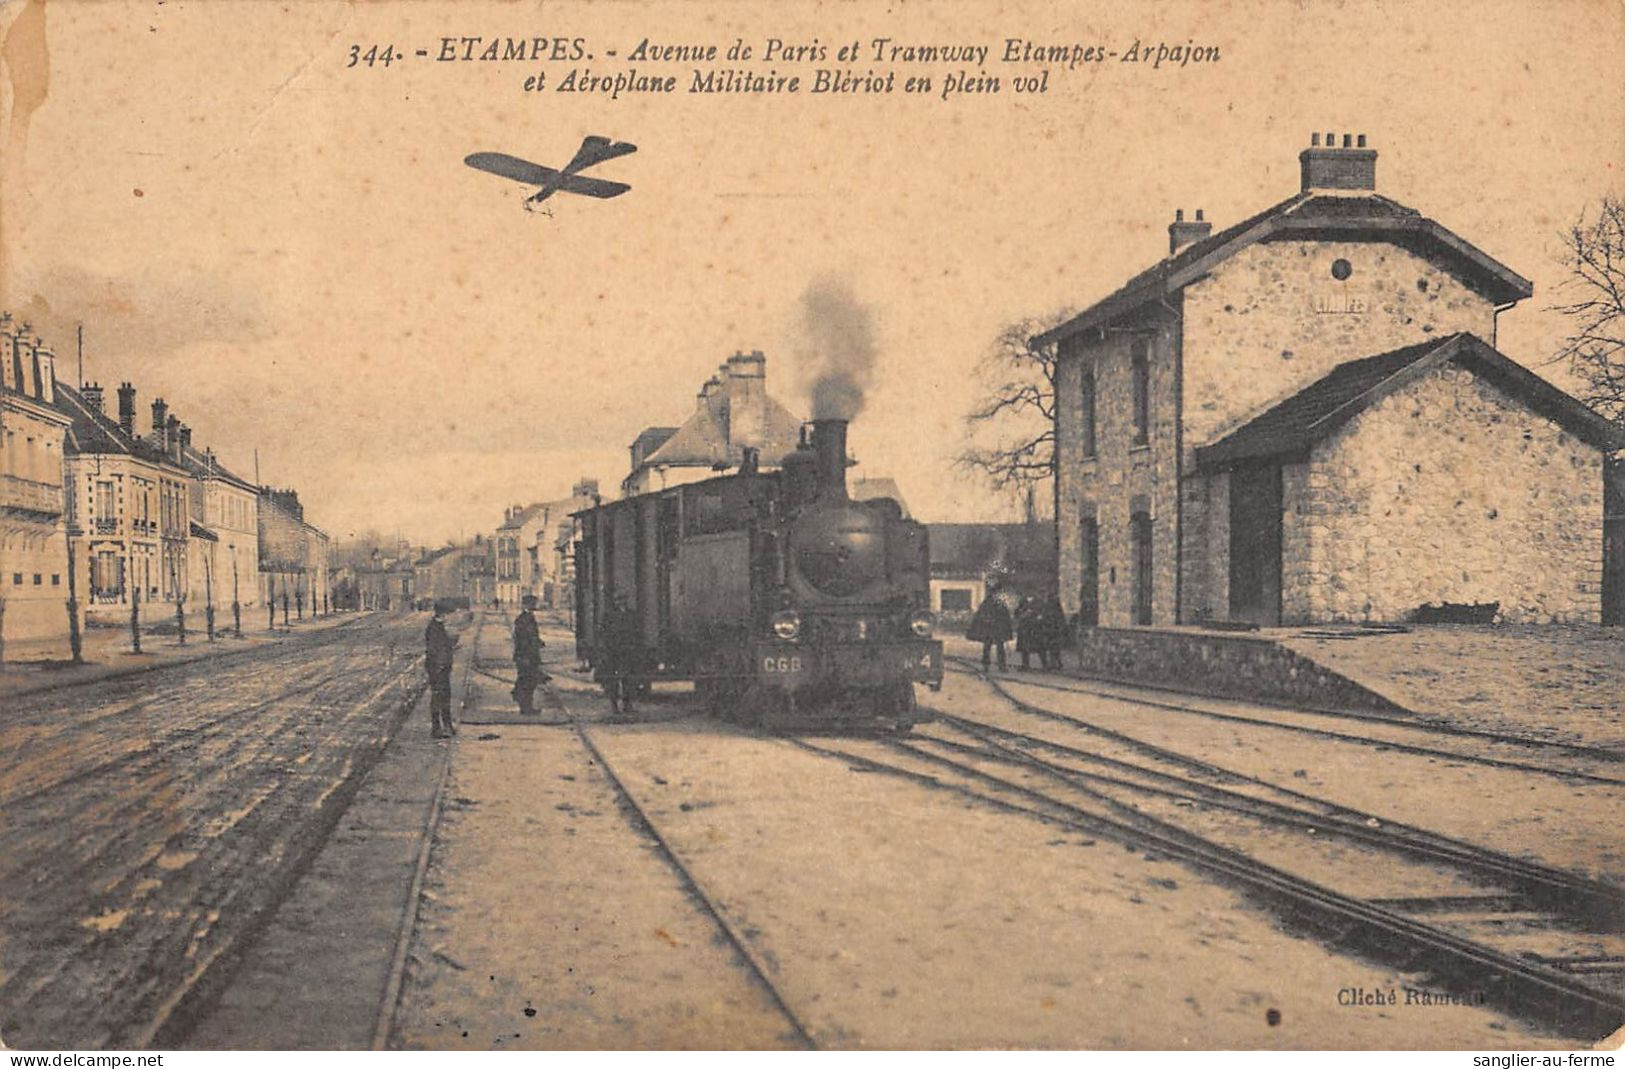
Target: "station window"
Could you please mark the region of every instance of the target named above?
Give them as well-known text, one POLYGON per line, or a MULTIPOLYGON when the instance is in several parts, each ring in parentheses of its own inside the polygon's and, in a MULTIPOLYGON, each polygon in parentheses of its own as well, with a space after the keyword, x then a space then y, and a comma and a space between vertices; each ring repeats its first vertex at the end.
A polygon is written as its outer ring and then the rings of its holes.
POLYGON ((43 578, 41 573, 33 573, 33 585, 38 586, 43 585, 43 578))
POLYGON ((20 586, 23 582, 23 573, 13 573, 13 584, 20 586))
POLYGON ((1081 413, 1079 430, 1082 455, 1086 459, 1096 456, 1096 374, 1095 365, 1091 362, 1082 363, 1080 375, 1081 413))
POLYGON ((1144 337, 1135 337, 1131 344, 1131 360, 1133 427, 1133 445, 1143 445, 1149 442, 1149 340, 1144 337))
POLYGON ((1131 537, 1133 557, 1133 622, 1137 625, 1147 626, 1152 623, 1153 565, 1152 550, 1152 520, 1149 514, 1144 512, 1135 512, 1131 519, 1131 537))

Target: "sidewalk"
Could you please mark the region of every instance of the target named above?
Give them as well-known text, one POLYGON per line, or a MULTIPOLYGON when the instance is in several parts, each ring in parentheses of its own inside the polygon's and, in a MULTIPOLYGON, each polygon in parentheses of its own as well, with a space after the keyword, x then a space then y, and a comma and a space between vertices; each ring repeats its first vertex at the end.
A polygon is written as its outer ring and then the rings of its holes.
POLYGON ((64 661, 23 662, 0 665, 0 696, 15 697, 74 685, 127 676, 165 666, 236 654, 288 641, 304 634, 346 625, 370 615, 351 612, 311 618, 269 631, 263 627, 264 616, 257 613, 252 624, 245 614, 242 639, 232 637, 229 612, 223 618, 217 613, 216 642, 208 642, 201 614, 187 616, 187 643, 182 646, 173 630, 173 616, 148 622, 169 632, 164 634, 144 627, 141 638, 142 653, 132 653, 128 627, 87 629, 84 633, 82 648, 83 663, 76 666, 64 661))

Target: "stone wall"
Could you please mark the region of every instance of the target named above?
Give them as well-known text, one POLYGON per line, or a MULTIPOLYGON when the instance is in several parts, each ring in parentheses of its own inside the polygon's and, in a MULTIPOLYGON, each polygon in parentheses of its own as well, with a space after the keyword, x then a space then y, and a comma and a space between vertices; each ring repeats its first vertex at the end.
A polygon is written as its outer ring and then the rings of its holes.
POLYGON ((1153 622, 1173 623, 1177 593, 1177 356, 1179 320, 1172 312, 1159 308, 1140 319, 1104 333, 1092 332, 1067 342, 1057 377, 1059 593, 1068 614, 1076 612, 1081 599, 1081 517, 1094 516, 1099 526, 1099 603, 1101 624, 1130 625, 1133 611, 1133 569, 1131 518, 1137 500, 1146 505, 1152 518, 1153 622), (1147 445, 1134 445, 1130 346, 1137 332, 1150 339, 1150 419, 1147 445), (1082 415, 1081 368, 1091 363, 1096 371, 1095 456, 1086 458, 1080 432, 1082 415))
MULTIPOLYGON (((1194 472, 1194 448, 1211 443, 1258 414, 1327 374, 1338 364, 1465 330, 1493 340, 1494 305, 1436 264, 1408 250, 1384 242, 1278 241, 1244 248, 1185 289, 1182 362, 1184 370, 1183 471, 1194 472), (1335 279, 1331 266, 1341 258, 1352 268, 1346 280, 1335 279)), ((1183 489, 1182 621, 1228 618, 1228 487, 1219 481, 1191 476, 1183 489)), ((1283 610, 1289 617, 1306 613, 1304 589, 1283 573, 1283 610)), ((1289 533, 1283 554, 1304 557, 1308 547, 1294 544, 1289 533)))
POLYGON ((1085 676, 1220 697, 1235 697, 1313 708, 1397 711, 1391 701, 1328 669, 1263 637, 1192 631, 1171 631, 1152 628, 1138 629, 1087 628, 1082 630, 1077 648, 1081 673, 1085 676))
POLYGON ((1315 518, 1311 485, 1316 478, 1308 462, 1282 464, 1281 623, 1288 624, 1308 622, 1315 619, 1316 585, 1324 580, 1324 573, 1318 569, 1312 532, 1315 518))
POLYGON ((1328 373, 1340 363, 1464 330, 1494 344, 1494 304, 1427 259, 1389 243, 1283 241, 1251 245, 1215 267, 1210 275, 1185 289, 1184 355, 1185 383, 1184 443, 1187 451, 1209 443, 1328 373), (1348 261, 1352 273, 1342 282, 1333 277, 1332 266, 1339 258, 1348 261))
POLYGON ((1438 369, 1373 405, 1313 450, 1307 476, 1288 494, 1290 542, 1307 545, 1307 554, 1291 558, 1297 592, 1287 619, 1396 621, 1405 619, 1422 604, 1500 602, 1502 619, 1521 622, 1597 622, 1600 614, 1602 534, 1602 455, 1465 368, 1453 363, 1438 369))

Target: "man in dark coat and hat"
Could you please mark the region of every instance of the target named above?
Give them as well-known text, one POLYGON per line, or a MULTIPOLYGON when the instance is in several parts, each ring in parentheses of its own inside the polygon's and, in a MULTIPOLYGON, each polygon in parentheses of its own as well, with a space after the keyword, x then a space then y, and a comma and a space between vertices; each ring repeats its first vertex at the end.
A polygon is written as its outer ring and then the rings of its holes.
POLYGON ((595 656, 596 679, 603 685, 611 704, 611 720, 628 721, 633 715, 632 698, 641 645, 637 618, 623 595, 617 594, 612 599, 602 622, 602 639, 595 656))
POLYGON ((444 602, 438 600, 433 605, 432 618, 425 632, 426 654, 425 664, 430 686, 430 708, 432 720, 431 737, 442 738, 455 734, 456 730, 451 718, 451 676, 456 640, 449 635, 444 623, 448 608, 444 602))
POLYGON ((1001 596, 996 591, 990 591, 974 615, 967 631, 967 638, 982 644, 982 665, 985 672, 990 666, 990 654, 993 647, 997 646, 997 666, 1000 671, 1005 671, 1007 667, 1006 644, 1012 636, 1012 622, 1010 613, 1001 596))
POLYGON ((533 613, 537 602, 533 595, 525 595, 521 601, 521 612, 516 616, 513 626, 513 647, 517 678, 512 694, 519 706, 521 716, 535 716, 534 689, 549 678, 543 671, 541 665, 543 643, 539 636, 538 626, 533 613))

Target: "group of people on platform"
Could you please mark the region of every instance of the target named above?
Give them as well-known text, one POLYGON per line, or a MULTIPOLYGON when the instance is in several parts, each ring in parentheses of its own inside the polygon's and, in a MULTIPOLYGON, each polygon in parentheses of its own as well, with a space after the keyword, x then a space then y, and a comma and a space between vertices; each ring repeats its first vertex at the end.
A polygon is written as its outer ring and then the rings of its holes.
POLYGON ((982 644, 981 661, 984 671, 993 667, 995 651, 997 670, 1007 671, 1006 644, 1014 637, 1022 669, 1031 669, 1031 657, 1037 654, 1041 668, 1054 670, 1063 667, 1062 654, 1071 630, 1064 610, 1057 596, 1019 597, 1012 614, 1009 592, 990 591, 973 616, 966 633, 968 638, 982 644))

